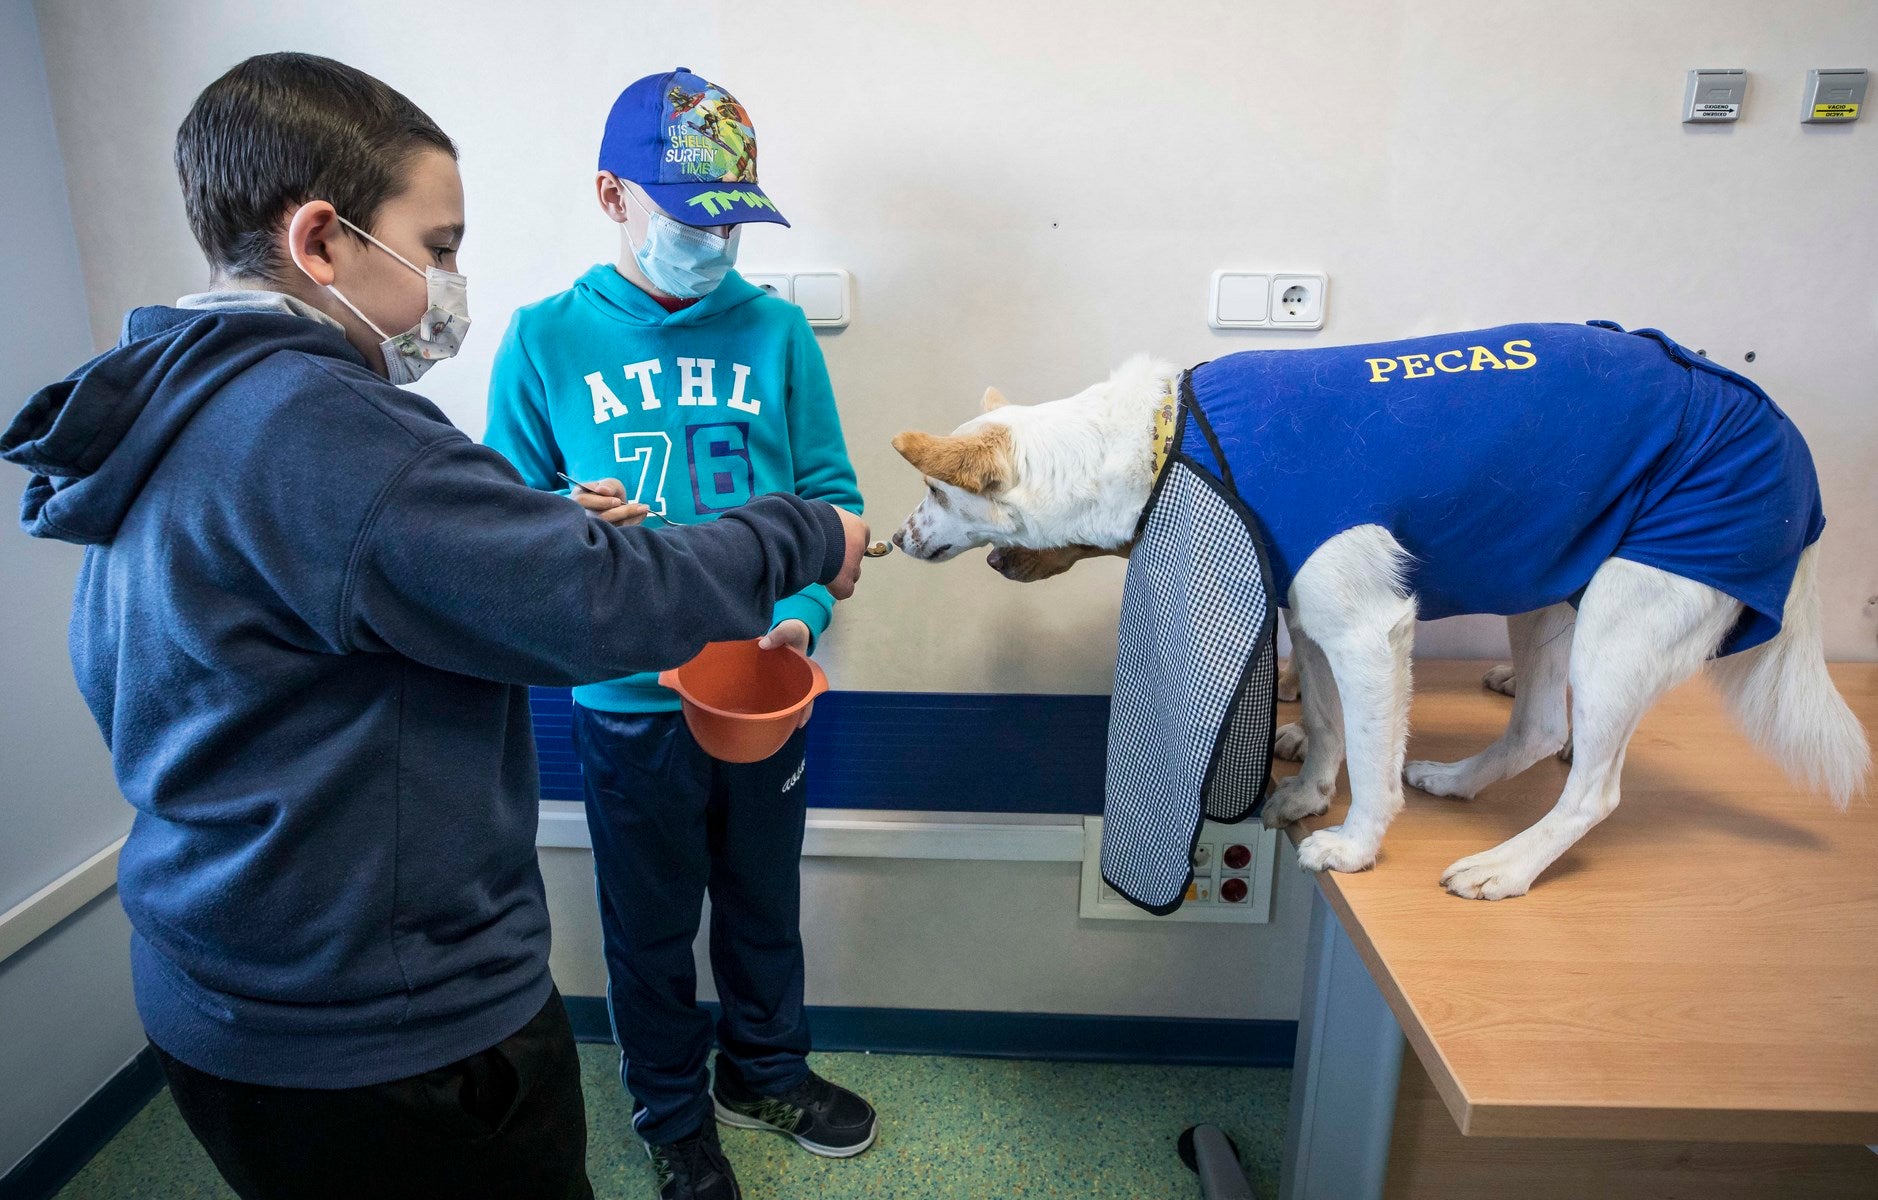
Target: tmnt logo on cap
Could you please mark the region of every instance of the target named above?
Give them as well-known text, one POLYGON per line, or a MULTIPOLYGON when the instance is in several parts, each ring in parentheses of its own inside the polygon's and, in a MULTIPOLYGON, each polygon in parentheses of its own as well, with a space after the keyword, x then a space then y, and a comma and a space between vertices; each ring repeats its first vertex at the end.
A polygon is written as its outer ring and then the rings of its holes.
POLYGON ((715 85, 692 76, 675 78, 666 96, 664 123, 666 146, 660 165, 660 181, 664 183, 742 182, 753 183, 757 180, 757 143, 747 112, 731 95, 715 85), (686 77, 700 85, 695 91, 679 80, 686 77))

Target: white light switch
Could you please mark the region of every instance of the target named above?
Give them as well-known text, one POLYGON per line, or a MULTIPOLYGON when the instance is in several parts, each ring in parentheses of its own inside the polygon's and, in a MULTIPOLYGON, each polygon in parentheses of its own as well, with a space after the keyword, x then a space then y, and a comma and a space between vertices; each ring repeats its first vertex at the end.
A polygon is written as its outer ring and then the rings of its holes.
POLYGON ((1224 329, 1264 327, 1267 323, 1270 310, 1270 277, 1264 274, 1217 269, 1212 276, 1209 322, 1213 328, 1224 329))
POLYGON ((835 269, 795 272, 792 278, 794 303, 801 307, 811 326, 828 327, 842 327, 848 325, 851 314, 851 279, 846 269, 835 269))

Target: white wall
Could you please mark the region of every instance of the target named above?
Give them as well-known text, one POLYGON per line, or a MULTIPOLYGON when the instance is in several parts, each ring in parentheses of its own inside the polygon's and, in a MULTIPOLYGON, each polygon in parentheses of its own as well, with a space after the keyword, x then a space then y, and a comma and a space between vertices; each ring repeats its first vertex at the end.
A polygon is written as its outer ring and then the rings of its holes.
MULTIPOLYGON (((1077 865, 918 860, 887 863, 853 858, 805 858, 803 876, 804 935, 808 1003, 822 1005, 1289 1020, 1297 1018, 1311 884, 1287 842, 1281 852, 1271 924, 1262 926, 1079 920, 1077 865)), ((555 978, 565 994, 597 996, 606 991, 589 851, 545 848, 540 854, 552 910, 555 978)), ((716 998, 702 938, 695 948, 701 997, 716 998)))
MULTIPOLYGON (((1756 350, 1753 372, 1812 439, 1831 517, 1824 574, 1830 652, 1848 658, 1878 655, 1878 413, 1870 371, 1878 353, 1878 242, 1869 213, 1878 178, 1871 117, 1848 130, 1799 126, 1799 85, 1807 67, 1878 64, 1878 8, 1865 1, 1506 4, 1386 0, 886 4, 819 2, 460 4, 436 37, 432 7, 381 0, 331 0, 316 22, 279 5, 95 0, 40 6, 97 340, 111 339, 123 308, 198 288, 204 272, 185 228, 168 157, 173 130, 199 87, 246 54, 283 47, 333 54, 391 81, 462 143, 471 228, 464 256, 478 322, 463 360, 434 371, 423 385, 468 430, 479 432, 487 367, 508 314, 615 252, 613 230, 593 208, 590 177, 601 121, 618 88, 640 74, 684 64, 728 85, 754 112, 764 182, 796 228, 755 228, 744 245, 746 267, 846 266, 859 288, 854 326, 824 340, 872 516, 889 526, 918 498, 918 481, 886 445, 899 428, 951 428, 990 382, 1023 401, 1077 390, 1136 349, 1191 362, 1250 347, 1359 342, 1518 320, 1603 318, 1661 327, 1730 366, 1756 350), (1212 333, 1203 322, 1207 274, 1223 266, 1323 269, 1331 276, 1330 321, 1320 334, 1212 333), (1684 70, 1743 65, 1753 73, 1745 119, 1730 128, 1687 130, 1677 120, 1684 70)), ((1210 963, 1235 952, 1269 979, 1299 930, 1118 933, 1076 924, 1060 880, 1010 866, 808 866, 825 944, 933 952, 902 987, 824 961, 822 1002, 891 994, 913 1004, 928 989, 968 1007, 1017 986, 1001 974, 972 996, 949 988, 980 963, 925 914, 974 911, 986 891, 1003 895, 1014 939, 1068 947, 1048 971, 1104 945, 1205 946, 1171 965, 1131 949, 1061 1004, 1114 1012, 1158 982, 1171 1009, 1219 1010, 1210 963), (898 906, 887 880, 916 876, 922 904, 898 906)), ((1002 582, 973 560, 935 569, 892 558, 876 565, 825 648, 836 684, 850 688, 1091 692, 1109 688, 1121 569, 1106 562, 1029 589, 1002 582)), ((1423 652, 1481 655, 1503 648, 1496 622, 1458 621, 1425 630, 1423 652)), ((576 953, 588 887, 578 863, 556 876, 563 955, 576 953)))
MULTIPOLYGON (((467 429, 480 431, 485 371, 511 308, 556 289, 615 246, 588 182, 602 119, 619 86, 640 74, 682 63, 730 85, 757 118, 764 183, 796 228, 751 231, 746 265, 843 265, 856 273, 857 321, 825 342, 873 517, 888 525, 917 499, 918 481, 886 445, 898 428, 953 426, 990 382, 1020 401, 1066 395, 1138 348, 1190 362, 1247 347, 1356 342, 1517 320, 1606 318, 1663 328, 1732 367, 1755 349, 1754 374, 1806 430, 1819 460, 1831 525, 1824 571, 1830 652, 1847 658, 1878 655, 1878 529, 1862 515, 1878 508, 1878 318, 1875 118, 1845 129, 1799 126, 1799 86, 1809 66, 1878 65, 1878 6, 1859 0, 1484 5, 1453 0, 1193 0, 919 5, 773 2, 460 4, 442 42, 384 36, 432 14, 424 5, 335 0, 311 23, 278 5, 98 1, 41 5, 97 338, 112 338, 123 308, 197 287, 203 276, 169 169, 170 136, 197 89, 245 54, 288 47, 335 54, 400 86, 461 141, 472 228, 464 256, 478 321, 464 361, 433 372, 425 385, 467 429), (1332 276, 1329 324, 1317 335, 1209 332, 1202 319, 1207 273, 1221 265, 1321 268, 1332 276), (1685 68, 1743 65, 1753 72, 1745 118, 1735 127, 1687 129, 1677 120, 1685 68)), ((1032 589, 1003 584, 973 561, 930 569, 888 559, 844 615, 826 651, 839 685, 868 688, 1102 691, 1109 682, 1119 569, 1100 563, 1032 589)), ((1426 635, 1425 652, 1489 654, 1501 645, 1494 622, 1461 622, 1426 635)))
MULTIPOLYGON (((84 861, 126 831, 131 812, 118 795, 101 738, 73 683, 65 639, 77 548, 27 539, 13 527, 16 498, 27 476, 11 466, 0 471, 0 595, 5 597, 6 625, 0 651, 0 911, 6 910, 84 861)), ((127 922, 112 891, 0 966, 0 1078, 11 1082, 0 1090, 0 1176, 141 1048, 144 1036, 130 1005, 127 922)), ((61 377, 91 354, 78 255, 29 0, 0 0, 0 282, 0 390, 7 417, 39 386, 61 377)))

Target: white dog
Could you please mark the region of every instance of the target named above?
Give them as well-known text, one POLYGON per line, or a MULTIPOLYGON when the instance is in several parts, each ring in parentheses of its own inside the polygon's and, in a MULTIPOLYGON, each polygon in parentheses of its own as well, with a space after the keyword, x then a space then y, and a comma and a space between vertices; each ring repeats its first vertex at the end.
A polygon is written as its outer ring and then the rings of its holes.
MULTIPOLYGON (((1360 871, 1375 863, 1385 830, 1402 805, 1402 780, 1436 795, 1468 798, 1576 741, 1570 775, 1556 806, 1536 824, 1497 847, 1453 863, 1441 880, 1457 896, 1497 899, 1525 894, 1537 876, 1617 806, 1624 750, 1642 715, 1664 692, 1706 665, 1745 731, 1791 774, 1825 791, 1842 807, 1862 785, 1870 763, 1866 736, 1830 681, 1823 658, 1816 587, 1817 542, 1788 539, 1785 598, 1756 612, 1717 587, 1636 559, 1680 552, 1702 540, 1694 533, 1662 550, 1632 548, 1651 534, 1641 514, 1610 535, 1623 540, 1626 556, 1598 557, 1572 591, 1508 619, 1517 689, 1508 728, 1490 747, 1460 762, 1404 762, 1410 699, 1410 647, 1425 575, 1438 577, 1445 563, 1419 561, 1386 522, 1353 524, 1327 537, 1279 574, 1302 685, 1305 750, 1302 768, 1269 796, 1263 818, 1272 827, 1325 811, 1347 756, 1352 802, 1345 822, 1306 837, 1298 854, 1306 868, 1360 871), (1764 622, 1762 641, 1727 654, 1728 639, 1754 619, 1764 622)), ((893 538, 912 557, 938 561, 990 544, 992 565, 1018 581, 1046 578, 1089 556, 1127 553, 1158 477, 1154 413, 1173 393, 1192 404, 1193 385, 1168 364, 1138 358, 1074 397, 1034 406, 1008 405, 994 389, 984 394, 984 412, 948 436, 901 433, 894 447, 926 477, 929 492, 893 538)), ((1299 436, 1373 447, 1377 425, 1366 417, 1341 421, 1307 396, 1293 410, 1256 412, 1238 426, 1246 458, 1282 464, 1313 451, 1299 436), (1275 438, 1263 460, 1257 442, 1275 438)), ((1359 358, 1382 385, 1401 382, 1402 371, 1376 363, 1410 361, 1407 377, 1453 388, 1430 365, 1468 363, 1468 355, 1430 338, 1429 354, 1304 351, 1266 352, 1239 377, 1266 378, 1293 355, 1317 355, 1306 372, 1321 377, 1359 358)), ((1354 378, 1347 396, 1378 396, 1379 411, 1411 426, 1409 445, 1448 436, 1457 391, 1444 392, 1448 423, 1417 427, 1409 390, 1365 392, 1354 378)), ((1454 446, 1450 436, 1435 454, 1479 456, 1455 469, 1481 477, 1506 475, 1505 444, 1454 446)), ((1484 404, 1549 403, 1543 370, 1485 392, 1484 404)), ((1730 388, 1716 411, 1730 412, 1743 380, 1684 361, 1659 337, 1694 388, 1730 388)), ((1354 477, 1302 477, 1270 486, 1333 492, 1360 484, 1354 477)), ((1521 327, 1540 342, 1535 362, 1578 327, 1521 327)), ((1622 387, 1619 370, 1606 362, 1589 376, 1556 376, 1561 380, 1622 387)), ((1290 531, 1248 496, 1282 558, 1290 531)), ((1268 395, 1218 393, 1206 406, 1283 404, 1268 395)), ((1700 472, 1685 470, 1657 493, 1697 488, 1700 472)), ((1488 574, 1522 576, 1524 563, 1507 561, 1488 574)), ((1521 360, 1499 351, 1486 358, 1513 371, 1521 360)), ((1618 331, 1614 355, 1642 354, 1618 331)), ((1265 490, 1267 505, 1282 509, 1278 491, 1265 490)), ((1634 396, 1613 401, 1635 413, 1634 396)), ((1756 408, 1742 419, 1773 420, 1756 408)), ((1450 524, 1476 514, 1442 514, 1450 524)))

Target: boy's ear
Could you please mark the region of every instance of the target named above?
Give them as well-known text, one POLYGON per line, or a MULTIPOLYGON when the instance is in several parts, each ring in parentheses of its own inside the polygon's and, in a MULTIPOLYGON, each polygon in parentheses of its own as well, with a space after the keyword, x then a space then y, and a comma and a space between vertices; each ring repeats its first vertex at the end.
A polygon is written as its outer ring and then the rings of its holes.
POLYGON ((1010 402, 994 387, 988 387, 983 395, 982 404, 982 411, 989 412, 1005 406, 1010 402))
POLYGON ((628 202, 623 186, 616 176, 609 172, 601 171, 596 173, 596 193, 600 206, 609 218, 619 224, 625 224, 628 218, 628 202))
POLYGON ((320 287, 330 286, 336 277, 332 257, 327 242, 339 234, 341 228, 335 207, 328 201, 309 201, 295 210, 288 220, 286 234, 288 255, 294 266, 320 287))
POLYGON ((1013 483, 1014 467, 1009 426, 997 423, 963 435, 936 436, 918 432, 904 432, 895 437, 893 447, 924 475, 981 495, 988 495, 1009 487, 1013 483))

